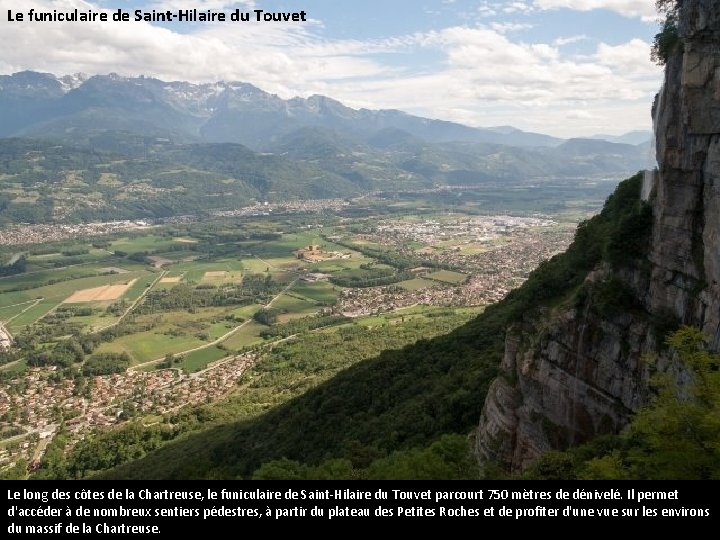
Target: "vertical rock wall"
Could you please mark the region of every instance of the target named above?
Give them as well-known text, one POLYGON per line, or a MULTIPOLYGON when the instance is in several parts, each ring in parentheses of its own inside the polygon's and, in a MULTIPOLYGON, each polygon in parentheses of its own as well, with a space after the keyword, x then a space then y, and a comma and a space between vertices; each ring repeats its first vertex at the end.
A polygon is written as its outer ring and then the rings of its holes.
MULTIPOLYGON (((480 420, 476 449, 481 459, 498 461, 512 468, 522 468, 544 452, 580 443, 600 434, 619 431, 646 398, 649 371, 642 360, 645 354, 655 352, 657 341, 650 319, 669 318, 703 328, 712 350, 720 350, 720 3, 716 0, 682 0, 679 33, 682 44, 667 62, 663 95, 656 98, 658 173, 651 202, 653 206, 653 236, 649 254, 650 274, 631 270, 615 276, 635 291, 638 303, 646 307, 645 315, 627 314, 605 319, 582 308, 557 310, 548 319, 509 329, 500 376, 491 385, 480 420)), ((607 278, 611 270, 603 266, 588 276, 588 280, 607 278)))

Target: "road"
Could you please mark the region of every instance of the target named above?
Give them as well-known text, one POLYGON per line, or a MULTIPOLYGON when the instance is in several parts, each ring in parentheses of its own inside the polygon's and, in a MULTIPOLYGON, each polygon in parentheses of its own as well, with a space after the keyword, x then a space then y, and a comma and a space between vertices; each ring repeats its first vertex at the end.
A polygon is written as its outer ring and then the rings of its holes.
POLYGON ((6 342, 8 347, 9 347, 13 340, 12 336, 8 330, 4 327, 2 323, 0 323, 0 350, 4 348, 6 342))
POLYGON ((12 307, 16 306, 30 303, 30 305, 6 321, 5 320, 5 324, 8 324, 14 320, 14 319, 23 314, 30 309, 35 306, 39 303, 45 299, 41 296, 40 298, 17 304, 14 304, 10 306, 4 306, 7 307, 12 307))
MULTIPOLYGON (((250 318, 213 341, 205 344, 201 346, 175 353, 174 356, 181 356, 217 345, 224 341, 254 320, 250 318)), ((291 282, 280 292, 267 303, 263 307, 268 310, 276 300, 295 285, 299 278, 296 278, 291 282)), ((139 369, 165 360, 165 356, 136 365, 129 369, 139 369)))
POLYGON ((97 329, 92 332, 93 335, 107 329, 118 325, 145 297, 154 287, 168 272, 163 270, 158 277, 147 287, 145 289, 142 293, 123 313, 116 321, 105 326, 97 329))

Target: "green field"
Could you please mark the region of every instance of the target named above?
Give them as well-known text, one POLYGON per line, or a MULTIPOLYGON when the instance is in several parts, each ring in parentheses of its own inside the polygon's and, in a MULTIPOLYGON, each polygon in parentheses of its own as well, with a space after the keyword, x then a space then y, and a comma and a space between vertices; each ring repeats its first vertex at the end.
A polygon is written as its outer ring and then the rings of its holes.
POLYGON ((466 316, 476 314, 481 312, 482 308, 450 308, 423 306, 419 305, 406 308, 402 308, 388 313, 357 318, 353 320, 352 324, 368 327, 373 327, 387 325, 402 324, 417 319, 423 319, 441 316, 459 315, 466 316))
POLYGON ((0 293, 0 308, 4 307, 8 307, 19 303, 23 303, 37 299, 40 295, 31 293, 33 291, 15 291, 11 292, 4 292, 0 293))
POLYGON ((439 285, 437 284, 439 283, 419 277, 397 283, 397 285, 408 291, 414 291, 428 288, 439 285))
POLYGON ((298 271, 302 269, 304 265, 304 263, 294 257, 284 257, 280 258, 278 257, 263 259, 268 265, 272 271, 298 271))
POLYGON ((28 290, 32 290, 46 284, 50 281, 60 282, 79 279, 93 276, 97 276, 102 273, 101 269, 88 267, 74 267, 70 268, 63 268, 55 270, 49 270, 6 277, 0 280, 0 293, 8 292, 19 289, 28 290))
POLYGON ((256 274, 265 273, 269 266, 267 263, 255 258, 251 258, 249 259, 243 259, 240 261, 243 267, 247 273, 252 273, 256 274))
MULTIPOLYGON (((33 323, 52 310, 76 291, 107 285, 124 283, 133 279, 139 279, 124 296, 131 301, 140 296, 146 285, 154 279, 155 275, 145 271, 120 274, 112 274, 74 279, 23 291, 0 294, 0 302, 6 302, 10 303, 14 300, 26 301, 32 299, 43 298, 38 304, 29 308, 23 313, 14 318, 8 326, 11 331, 17 331, 33 323)), ((101 302, 89 302, 84 305, 88 307, 106 307, 113 301, 105 301, 101 302)), ((89 324, 95 324, 96 320, 92 320, 89 324)))
POLYGON ((262 343, 264 340, 259 334, 268 327, 253 321, 251 321, 244 325, 236 332, 222 343, 229 349, 234 350, 240 350, 244 348, 258 343, 262 343))
POLYGON ((226 259, 209 262, 207 261, 189 261, 180 263, 172 266, 173 275, 177 275, 184 274, 182 282, 193 283, 200 283, 207 279, 204 275, 208 272, 217 272, 242 273, 244 266, 242 261, 226 259))
POLYGON ((186 372, 194 372, 205 368, 209 363, 223 358, 227 356, 227 351, 219 348, 217 346, 213 346, 190 353, 184 356, 180 365, 181 368, 186 372))
POLYGON ((319 311, 319 307, 316 302, 299 296, 295 296, 292 291, 281 295, 272 303, 272 308, 279 310, 282 314, 278 316, 278 320, 284 322, 290 319, 302 317, 319 311))
POLYGON ((153 322, 157 325, 151 330, 121 336, 110 342, 102 343, 96 352, 125 352, 130 355, 134 364, 142 363, 158 359, 169 353, 176 354, 194 348, 206 346, 210 342, 231 331, 235 325, 231 322, 223 320, 225 316, 230 313, 230 309, 218 308, 198 309, 194 314, 183 311, 166 312, 161 314, 138 316, 135 321, 139 324, 153 322), (199 338, 199 334, 206 334, 206 339, 199 338))
POLYGON ((216 340, 227 334, 235 328, 237 327, 237 324, 233 322, 223 320, 223 321, 212 323, 208 326, 206 331, 209 335, 211 340, 216 340))
MULTIPOLYGON (((143 270, 119 274, 94 275, 90 277, 85 277, 73 279, 66 275, 64 280, 51 284, 20 291, 4 292, 3 287, 13 286, 28 280, 29 276, 19 276, 6 280, 0 287, 0 307, 41 297, 48 298, 58 298, 63 300, 76 291, 106 285, 125 283, 133 279, 140 278, 149 275, 149 271, 143 270)), ((57 276, 59 280, 63 276, 57 276)))
POLYGON ((4 322, 9 320, 18 315, 24 310, 28 308, 33 304, 29 303, 25 303, 20 305, 10 306, 0 308, 0 322, 4 322))
POLYGON ((97 349, 97 353, 111 352, 116 353, 127 353, 132 359, 133 364, 143 363, 161 358, 167 354, 175 354, 204 345, 202 341, 191 335, 182 335, 176 336, 158 333, 154 331, 147 331, 121 337, 109 343, 104 343, 97 349))
POLYGON ((153 273, 146 276, 140 276, 137 280, 122 297, 125 301, 132 302, 139 298, 147 289, 160 275, 153 273))
POLYGON ((243 274, 239 271, 219 270, 224 273, 222 275, 212 274, 208 275, 207 273, 201 278, 201 283, 219 286, 227 283, 231 284, 241 282, 243 274))
POLYGON ((263 308, 263 306, 258 304, 252 304, 235 309, 231 312, 237 317, 241 317, 244 319, 248 319, 252 317, 256 312, 263 308))
POLYGON ((16 363, 0 366, 0 370, 2 370, 5 374, 10 376, 19 375, 24 372, 27 368, 27 363, 25 360, 21 360, 16 363))
POLYGON ((113 241, 108 249, 110 251, 120 251, 128 253, 133 253, 149 251, 168 251, 177 246, 177 242, 170 238, 148 234, 149 235, 140 235, 133 237, 126 237, 113 241))
MULTIPOLYGON (((84 316, 77 316, 69 318, 67 322, 74 323, 79 323, 81 324, 90 331, 96 331, 107 327, 117 323, 119 317, 111 315, 105 312, 105 310, 95 311, 92 315, 84 316)), ((90 305, 80 304, 67 304, 70 306, 75 306, 90 307, 90 305)))
POLYGON ((55 307, 59 302, 55 300, 43 300, 14 319, 8 324, 8 329, 12 332, 16 332, 23 329, 26 326, 33 323, 55 307))
POLYGON ((331 305, 335 302, 339 294, 339 288, 326 281, 322 281, 311 283, 300 281, 292 287, 291 292, 297 295, 318 303, 331 305))
POLYGON ((437 281, 453 284, 460 284, 464 283, 468 279, 468 275, 463 273, 446 270, 441 270, 426 275, 425 278, 437 281))

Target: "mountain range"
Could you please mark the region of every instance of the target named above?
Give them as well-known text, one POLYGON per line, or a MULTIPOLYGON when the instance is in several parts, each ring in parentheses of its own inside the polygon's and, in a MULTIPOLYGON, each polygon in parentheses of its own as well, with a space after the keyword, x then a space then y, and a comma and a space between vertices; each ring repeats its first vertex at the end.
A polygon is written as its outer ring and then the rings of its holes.
MULTIPOLYGON (((143 76, 134 78, 113 74, 88 77, 80 74, 58 77, 52 74, 25 71, 0 77, 0 137, 37 136, 72 139, 80 132, 127 131, 138 134, 168 138, 175 142, 229 142, 242 144, 256 151, 268 151, 286 135, 302 127, 315 127, 333 130, 355 138, 365 139, 384 129, 402 130, 429 143, 458 141, 490 143, 522 147, 556 147, 563 143, 562 139, 543 134, 526 132, 510 126, 475 128, 452 122, 418 117, 396 110, 353 109, 331 98, 319 95, 285 100, 244 82, 221 82, 201 84, 185 82, 168 82, 143 76)), ((636 144, 649 140, 635 133, 620 137, 594 136, 614 142, 636 144)))
POLYGON ((560 139, 507 126, 484 129, 414 116, 395 110, 355 110, 323 95, 285 100, 242 82, 199 84, 107 75, 88 77, 80 75, 57 77, 50 74, 25 71, 0 78, 0 223, 160 217, 210 209, 237 207, 255 200, 311 199, 354 196, 373 191, 401 191, 451 186, 496 183, 506 185, 557 177, 625 176, 647 166, 647 145, 630 145, 595 139, 560 139))

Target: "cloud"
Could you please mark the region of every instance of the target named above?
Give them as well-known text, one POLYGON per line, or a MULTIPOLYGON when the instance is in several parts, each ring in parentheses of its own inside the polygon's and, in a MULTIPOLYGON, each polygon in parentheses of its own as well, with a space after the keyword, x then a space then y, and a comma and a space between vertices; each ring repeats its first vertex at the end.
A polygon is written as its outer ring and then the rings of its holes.
MULTIPOLYGON (((558 38, 550 43, 527 43, 510 35, 527 26, 507 23, 476 27, 456 26, 380 39, 329 39, 320 21, 303 24, 206 24, 187 28, 159 27, 144 23, 46 23, 20 24, 0 21, 1 71, 5 73, 27 69, 63 74, 78 72, 153 76, 166 80, 187 80, 198 82, 233 80, 248 82, 285 98, 322 93, 355 107, 398 108, 416 114, 482 126, 506 124, 561 135, 643 128, 649 124, 649 106, 660 79, 660 69, 649 61, 649 44, 636 39, 617 45, 599 44, 595 52, 581 58, 563 54, 561 46, 585 37, 558 38), (571 111, 586 111, 584 117, 571 111)), ((22 9, 98 9, 77 0, 28 0, 22 9)), ((12 0, 0 0, 0 14, 15 8, 12 0)), ((205 5, 220 4, 222 0, 206 0, 205 5)))
POLYGON ((639 39, 632 39, 631 41, 616 46, 612 46, 604 43, 600 43, 597 50, 596 57, 599 63, 625 73, 640 74, 651 75, 657 73, 657 68, 650 58, 650 44, 639 39))
MULTIPOLYGON (((350 41, 339 47, 320 41, 313 33, 313 24, 249 23, 201 25, 192 33, 180 33, 172 29, 133 21, 122 23, 1 23, 0 42, 3 52, 2 59, 7 71, 30 69, 60 73, 82 72, 93 73, 116 72, 129 75, 143 74, 166 79, 180 79, 203 82, 221 79, 250 81, 270 91, 287 94, 301 92, 313 82, 353 76, 382 76, 387 70, 384 66, 356 53, 362 49, 366 54, 373 47, 350 41)), ((45 11, 97 8, 78 0, 51 1, 32 0, 24 3, 24 10, 32 8, 45 11)), ((14 8, 11 0, 0 0, 0 14, 14 8)), ((397 42, 382 47, 403 46, 397 42)))
POLYGON ((352 88, 344 88, 339 92, 350 102, 358 103, 372 95, 380 97, 386 106, 402 108, 414 112, 453 120, 473 125, 483 126, 509 123, 520 127, 563 135, 595 132, 601 129, 615 131, 646 127, 649 123, 649 109, 652 96, 659 86, 660 70, 648 61, 648 45, 637 39, 619 46, 599 45, 596 53, 584 59, 564 58, 556 46, 542 43, 528 44, 511 40, 507 36, 488 28, 453 27, 426 34, 418 39, 424 46, 442 50, 446 56, 446 69, 432 73, 409 75, 397 79, 360 82, 352 88), (408 103, 408 95, 413 95, 412 103, 408 103))
POLYGON ((567 37, 559 37, 554 40, 553 44, 557 46, 562 46, 582 41, 583 41, 589 38, 585 34, 567 37))
POLYGON ((601 116, 595 113, 582 109, 575 109, 567 112, 566 118, 571 119, 592 120, 596 120, 601 118, 601 116))
POLYGON ((654 2, 650 0, 534 0, 534 4, 537 8, 546 10, 551 9, 566 8, 581 11, 588 11, 596 9, 607 9, 618 13, 626 17, 633 18, 639 17, 643 20, 648 22, 657 20, 658 16, 654 6, 654 2))
POLYGON ((224 10, 228 10, 236 8, 249 9, 253 9, 257 6, 255 0, 151 0, 145 9, 148 10, 154 9, 159 10, 197 9, 201 11, 208 10, 219 11, 224 10))
POLYGON ((528 2, 519 1, 515 0, 515 1, 506 2, 505 5, 498 3, 494 4, 497 6, 505 13, 522 13, 526 14, 533 11, 533 6, 528 2))
POLYGON ((489 25, 492 29, 500 33, 514 32, 531 29, 535 26, 534 25, 525 23, 498 22, 494 22, 489 25))

